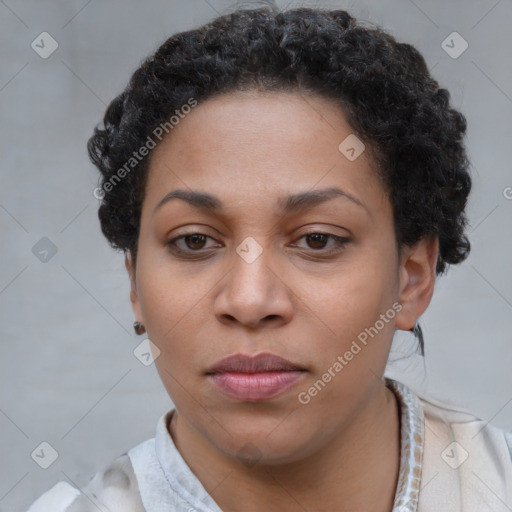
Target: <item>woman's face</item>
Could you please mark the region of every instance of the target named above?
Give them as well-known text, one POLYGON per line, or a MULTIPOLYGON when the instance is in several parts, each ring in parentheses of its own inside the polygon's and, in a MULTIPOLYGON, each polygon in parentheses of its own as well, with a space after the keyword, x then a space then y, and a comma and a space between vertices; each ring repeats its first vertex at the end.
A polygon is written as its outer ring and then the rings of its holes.
MULTIPOLYGON (((422 264, 407 266, 398 261, 391 204, 375 173, 369 151, 360 146, 340 109, 328 100, 296 93, 233 93, 198 103, 153 151, 142 212, 137 261, 131 296, 136 318, 145 324, 148 336, 161 352, 154 363, 183 423, 223 453, 235 457, 254 456, 271 464, 297 460, 315 452, 351 424, 375 397, 381 381, 395 328, 409 329, 430 298, 415 306, 409 306, 404 293, 417 281, 413 274, 422 264), (213 368, 224 358, 235 355, 251 357, 268 353, 289 361, 289 365, 274 359, 236 361, 212 375, 213 368), (185 193, 213 196, 202 202, 183 199, 185 193), (168 193, 182 191, 182 197, 161 202, 168 193)), ((133 276, 130 260, 126 266, 133 276)))

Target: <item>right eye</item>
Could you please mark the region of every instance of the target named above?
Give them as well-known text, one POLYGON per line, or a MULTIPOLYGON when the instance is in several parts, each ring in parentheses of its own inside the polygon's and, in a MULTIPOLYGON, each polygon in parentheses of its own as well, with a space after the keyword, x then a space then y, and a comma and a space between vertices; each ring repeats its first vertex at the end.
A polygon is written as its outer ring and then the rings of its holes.
POLYGON ((204 233, 196 233, 184 234, 169 240, 166 244, 170 249, 173 252, 180 255, 191 254, 202 254, 207 238, 212 240, 214 239, 204 233))

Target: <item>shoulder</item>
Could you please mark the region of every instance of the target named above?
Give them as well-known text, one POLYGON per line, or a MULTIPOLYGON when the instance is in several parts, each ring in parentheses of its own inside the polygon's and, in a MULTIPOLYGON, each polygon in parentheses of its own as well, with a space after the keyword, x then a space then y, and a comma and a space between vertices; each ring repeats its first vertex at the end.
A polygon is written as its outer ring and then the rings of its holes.
POLYGON ((474 436, 480 433, 491 436, 503 441, 508 446, 510 446, 511 456, 512 458, 512 431, 505 430, 492 425, 489 421, 484 420, 466 409, 458 407, 454 405, 445 403, 429 398, 418 397, 425 415, 425 420, 432 424, 443 425, 459 431, 471 431, 474 436))
POLYGON ((93 476, 87 486, 80 490, 66 482, 60 481, 38 498, 30 507, 27 512, 77 512, 91 512, 99 510, 108 510, 112 512, 146 512, 141 500, 137 480, 129 456, 125 453, 103 468, 93 476))
POLYGON ((427 427, 434 434, 441 438, 446 436, 455 441, 464 439, 472 444, 479 443, 486 446, 486 452, 493 448, 499 449, 505 457, 512 465, 512 431, 508 431, 497 427, 482 419, 465 409, 431 399, 419 397, 423 410, 427 427))
POLYGON ((461 408, 429 399, 419 397, 424 413, 424 437, 422 479, 424 490, 420 492, 419 511, 440 510, 464 510, 470 512, 488 509, 490 505, 495 510, 503 510, 503 502, 512 506, 512 433, 499 428, 461 408))

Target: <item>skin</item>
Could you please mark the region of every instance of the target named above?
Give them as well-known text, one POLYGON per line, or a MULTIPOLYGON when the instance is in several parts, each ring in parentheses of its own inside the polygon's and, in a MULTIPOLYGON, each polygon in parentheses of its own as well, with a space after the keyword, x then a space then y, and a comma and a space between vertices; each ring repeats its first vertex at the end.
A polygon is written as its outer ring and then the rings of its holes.
POLYGON ((395 329, 409 330, 430 303, 434 288, 438 238, 423 239, 413 247, 405 247, 397 254, 391 203, 376 174, 369 148, 351 162, 337 148, 352 131, 340 108, 327 99, 295 93, 239 92, 212 98, 198 104, 152 152, 145 198, 142 209, 136 270, 128 252, 125 263, 131 280, 131 303, 137 320, 146 325, 147 335, 161 352, 154 362, 176 409, 168 430, 185 461, 223 511, 330 511, 334 510, 391 511, 398 477, 400 445, 399 409, 393 393, 385 386, 383 375, 395 329), (222 358, 237 353, 254 355, 263 352, 274 353, 306 369, 297 383, 278 397, 264 401, 238 401, 224 396, 204 373, 222 358), (399 301, 402 308, 307 405, 299 402, 298 394, 309 389, 350 347, 353 341, 399 301), (357 198, 364 207, 342 196, 308 208, 285 214, 278 209, 278 199, 291 194, 337 186, 357 198), (153 211, 165 194, 177 189, 207 192, 222 200, 223 209, 213 212, 197 208, 178 198, 153 211), (261 246, 262 254, 249 264, 235 250, 249 236, 261 246), (187 255, 179 256, 165 243, 180 234, 204 233, 209 238, 181 240, 176 243, 187 255), (337 247, 333 238, 317 239, 303 235, 321 232, 350 239, 336 254, 326 254, 337 247))

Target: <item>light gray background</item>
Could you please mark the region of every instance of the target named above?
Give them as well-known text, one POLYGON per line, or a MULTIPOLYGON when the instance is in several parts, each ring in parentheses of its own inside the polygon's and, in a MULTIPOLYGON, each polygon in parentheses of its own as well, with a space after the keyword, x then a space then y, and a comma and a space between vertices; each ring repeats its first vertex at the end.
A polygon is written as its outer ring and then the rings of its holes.
MULTIPOLYGON (((133 335, 128 281, 121 254, 110 249, 100 231, 93 189, 97 186, 97 172, 86 156, 86 142, 109 101, 120 92, 142 59, 174 32, 192 28, 217 16, 233 3, 219 0, 167 1, 76 0, 46 1, 0 0, 0 42, 1 176, 0 217, 2 233, 0 300, 2 345, 0 422, 1 450, 0 511, 24 510, 37 497, 60 479, 82 487, 96 469, 136 444, 153 436, 157 418, 172 406, 154 367, 144 367, 132 353, 143 338, 133 335), (46 470, 39 468, 30 454, 44 440, 58 450, 59 458, 46 470), (31 49, 31 42, 43 31, 48 31, 60 46, 48 59, 43 59, 31 49), (44 264, 31 251, 42 237, 47 237, 57 246, 57 253, 44 264)), ((503 194, 512 184, 511 164, 512 74, 510 62, 512 5, 511 0, 446 1, 437 0, 349 1, 320 2, 324 6, 348 9, 358 17, 380 24, 400 40, 414 44, 423 54, 435 78, 451 92, 453 104, 466 114, 469 125, 467 144, 473 165, 474 188, 469 205, 471 256, 462 266, 450 268, 448 275, 439 279, 431 306, 422 319, 427 353, 425 362, 414 356, 391 366, 388 373, 413 387, 417 392, 466 407, 495 425, 512 430, 512 239, 512 201, 503 194), (459 58, 453 60, 440 45, 452 31, 458 31, 470 46, 459 58)), ((396 339, 397 352, 414 347, 413 336, 402 332, 396 339)), ((316 5, 313 1, 289 5, 316 5)))

